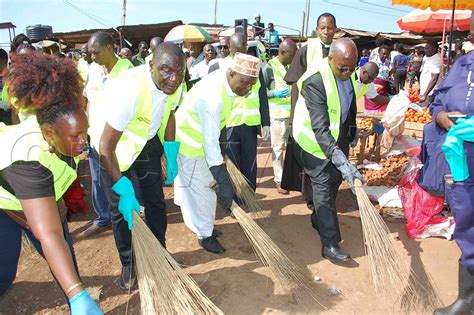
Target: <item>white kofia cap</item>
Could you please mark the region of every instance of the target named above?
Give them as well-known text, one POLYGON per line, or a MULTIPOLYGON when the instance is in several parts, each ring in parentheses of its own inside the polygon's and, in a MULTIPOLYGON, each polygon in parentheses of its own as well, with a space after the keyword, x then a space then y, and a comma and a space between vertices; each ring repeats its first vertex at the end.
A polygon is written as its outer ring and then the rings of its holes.
POLYGON ((260 71, 261 63, 259 59, 251 55, 240 53, 236 53, 233 59, 233 62, 231 66, 231 69, 236 72, 244 75, 254 77, 258 77, 260 71))

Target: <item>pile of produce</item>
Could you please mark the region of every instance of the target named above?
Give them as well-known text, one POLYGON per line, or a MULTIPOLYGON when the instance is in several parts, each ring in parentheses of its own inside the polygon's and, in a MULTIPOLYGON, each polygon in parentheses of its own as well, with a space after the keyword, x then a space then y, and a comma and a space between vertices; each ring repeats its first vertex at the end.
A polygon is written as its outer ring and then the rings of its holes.
POLYGON ((408 91, 408 97, 411 103, 413 103, 418 104, 420 99, 419 94, 419 90, 414 88, 409 88, 408 91))
POLYGON ((369 186, 386 186, 390 187, 397 186, 400 180, 403 175, 403 172, 409 159, 409 157, 405 154, 393 156, 381 160, 378 164, 384 169, 380 170, 366 169, 365 168, 360 170, 365 179, 365 184, 369 186))
POLYGON ((408 109, 405 115, 405 120, 406 122, 410 122, 427 123, 432 121, 432 117, 429 112, 428 108, 424 107, 418 113, 416 110, 412 109, 408 109))
POLYGON ((356 122, 357 126, 357 128, 361 129, 372 130, 373 126, 373 120, 370 118, 362 118, 356 122))

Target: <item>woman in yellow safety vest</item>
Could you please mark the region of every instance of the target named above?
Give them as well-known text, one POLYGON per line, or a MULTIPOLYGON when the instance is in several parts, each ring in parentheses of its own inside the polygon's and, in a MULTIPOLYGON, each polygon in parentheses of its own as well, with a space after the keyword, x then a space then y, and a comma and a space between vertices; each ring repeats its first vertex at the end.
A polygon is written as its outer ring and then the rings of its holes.
POLYGON ((7 79, 9 88, 8 93, 16 98, 16 105, 19 109, 28 113, 27 118, 18 125, 8 126, 0 123, 0 141, 2 148, 0 155, 0 244, 0 298, 10 288, 15 278, 21 247, 22 231, 26 234, 37 250, 46 260, 55 278, 66 296, 72 314, 103 314, 100 309, 84 288, 79 277, 70 235, 65 217, 58 204, 63 194, 77 177, 76 170, 77 162, 86 142, 88 123, 84 108, 85 103, 82 94, 83 83, 73 62, 66 58, 61 58, 39 53, 16 56, 15 66, 7 79))

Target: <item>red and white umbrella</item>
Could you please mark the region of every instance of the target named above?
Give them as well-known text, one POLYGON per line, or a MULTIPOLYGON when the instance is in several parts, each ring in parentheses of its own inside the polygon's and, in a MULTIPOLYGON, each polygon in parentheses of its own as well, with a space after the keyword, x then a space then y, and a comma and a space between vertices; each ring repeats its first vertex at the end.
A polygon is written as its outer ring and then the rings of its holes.
MULTIPOLYGON (((441 32, 449 30, 451 22, 452 14, 452 10, 441 10, 433 11, 429 8, 425 9, 417 9, 407 14, 397 21, 399 27, 403 30, 421 33, 432 33, 441 32)), ((470 19, 472 14, 472 10, 455 10, 453 23, 453 29, 458 29, 461 31, 465 31, 470 29, 470 19)))

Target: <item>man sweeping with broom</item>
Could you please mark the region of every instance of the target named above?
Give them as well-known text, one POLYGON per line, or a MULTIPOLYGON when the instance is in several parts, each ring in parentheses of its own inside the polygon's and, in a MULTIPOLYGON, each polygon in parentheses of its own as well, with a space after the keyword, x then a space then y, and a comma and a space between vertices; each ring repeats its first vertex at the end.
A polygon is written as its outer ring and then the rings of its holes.
POLYGON ((175 203, 181 207, 184 222, 198 237, 200 245, 206 250, 213 253, 222 253, 226 249, 218 242, 217 238, 221 233, 214 229, 216 206, 216 193, 225 208, 229 209, 232 203, 234 192, 222 154, 220 144, 221 132, 225 130, 226 124, 231 113, 234 98, 247 95, 257 80, 260 69, 260 61, 255 57, 237 52, 230 68, 218 70, 210 74, 193 87, 185 97, 181 106, 176 113, 176 138, 181 144, 178 159, 179 170, 175 183, 175 203), (214 180, 218 186, 211 189, 210 185, 214 180))
POLYGON ((122 290, 128 290, 136 286, 136 275, 134 265, 132 261, 131 232, 133 225, 133 210, 139 214, 140 208, 132 182, 133 178, 138 181, 144 205, 147 225, 164 248, 167 225, 167 215, 162 186, 161 165, 161 157, 164 151, 167 162, 167 183, 171 182, 176 175, 177 169, 176 161, 179 145, 174 139, 174 110, 181 100, 183 79, 185 70, 185 59, 180 47, 171 43, 162 43, 155 49, 151 63, 133 68, 124 72, 107 89, 104 96, 109 109, 106 123, 101 136, 99 145, 101 161, 106 171, 101 172, 105 193, 111 206, 113 231, 122 266, 122 270, 119 285, 122 290))
POLYGON ((328 57, 317 67, 309 68, 298 82, 298 89, 300 93, 295 109, 292 134, 295 141, 294 156, 311 180, 313 191, 314 210, 311 217, 312 225, 319 232, 322 245, 322 256, 333 262, 343 262, 349 260, 350 256, 339 244, 341 239, 336 209, 336 199, 338 190, 343 178, 348 182, 353 190, 355 178, 364 179, 354 166, 350 164, 347 158, 350 142, 354 139, 356 128, 356 95, 354 91, 354 78, 353 74, 357 65, 357 48, 353 41, 349 39, 342 38, 334 41, 331 45, 328 57))

